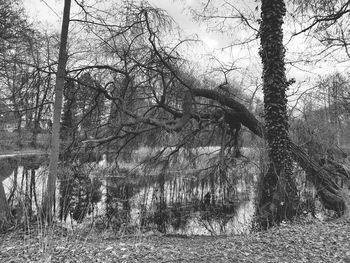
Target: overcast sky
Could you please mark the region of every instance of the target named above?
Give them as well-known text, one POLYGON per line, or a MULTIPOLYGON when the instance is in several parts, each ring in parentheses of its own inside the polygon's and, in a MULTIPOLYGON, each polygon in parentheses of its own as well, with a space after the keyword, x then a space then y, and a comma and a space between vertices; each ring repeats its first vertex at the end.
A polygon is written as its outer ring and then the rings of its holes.
MULTIPOLYGON (((249 82, 249 78, 253 79, 259 78, 261 67, 259 64, 258 50, 255 46, 252 50, 244 49, 247 47, 237 47, 231 54, 227 50, 222 52, 222 47, 227 46, 228 42, 228 36, 225 40, 225 36, 207 32, 205 26, 195 23, 192 19, 188 11, 190 5, 198 4, 198 0, 148 0, 151 4, 167 11, 169 14, 184 31, 184 35, 191 35, 196 34, 200 40, 204 42, 204 52, 208 54, 215 54, 215 56, 225 63, 230 64, 234 62, 242 69, 240 77, 237 82, 245 83, 249 82), (244 73, 245 68, 248 70, 244 73)), ((47 28, 59 30, 61 26, 62 13, 64 0, 23 0, 26 9, 31 20, 37 23, 41 23, 42 28, 47 28)), ((305 67, 301 70, 297 68, 288 68, 287 74, 291 77, 295 78, 300 81, 310 78, 317 78, 317 75, 324 75, 333 72, 337 70, 341 72, 348 72, 348 63, 340 63, 329 66, 325 63, 319 63, 317 67, 313 66, 309 68, 305 67)), ((303 49, 303 39, 296 41, 287 47, 288 54, 293 54, 294 51, 298 52, 303 49)), ((201 56, 193 56, 195 64, 197 62, 201 67, 205 67, 200 59, 201 56)), ((72 14, 77 11, 77 7, 72 0, 72 14)), ((207 67, 212 66, 211 62, 206 61, 207 67)), ((245 4, 244 0, 235 0, 238 2, 245 4)))
MULTIPOLYGON (((242 51, 242 47, 238 47, 233 57, 229 50, 222 50, 222 48, 227 46, 230 42, 228 38, 221 34, 207 31, 205 25, 194 22, 189 12, 189 7, 198 4, 198 0, 149 0, 150 4, 165 10, 170 15, 183 31, 183 37, 196 35, 197 38, 203 42, 203 43, 194 50, 189 52, 193 59, 194 67, 198 68, 199 67, 206 68, 213 66, 215 62, 213 60, 204 62, 203 61, 208 56, 214 56, 219 60, 228 65, 234 63, 240 63, 238 66, 242 68, 248 67, 251 62, 248 58, 251 54, 245 50, 242 51), (204 54, 207 56, 203 58, 204 54)), ((30 18, 35 24, 39 24, 44 29, 48 28, 52 30, 60 30, 64 0, 23 0, 24 5, 30 18)), ((71 15, 78 11, 76 4, 72 0, 72 4, 71 15)), ((257 49, 254 52, 257 57, 257 49)))
MULTIPOLYGON (((184 31, 185 33, 192 34, 196 33, 207 44, 209 48, 216 48, 220 47, 216 34, 205 32, 204 27, 201 27, 191 19, 191 18, 184 10, 186 9, 186 5, 192 5, 193 0, 180 1, 166 0, 148 0, 151 4, 167 11, 169 14, 184 31)), ((61 25, 61 21, 63 8, 63 0, 23 0, 24 5, 30 19, 36 23, 40 23, 44 28, 48 27, 52 29, 59 29, 61 25)), ((77 7, 72 0, 72 14, 77 7)))

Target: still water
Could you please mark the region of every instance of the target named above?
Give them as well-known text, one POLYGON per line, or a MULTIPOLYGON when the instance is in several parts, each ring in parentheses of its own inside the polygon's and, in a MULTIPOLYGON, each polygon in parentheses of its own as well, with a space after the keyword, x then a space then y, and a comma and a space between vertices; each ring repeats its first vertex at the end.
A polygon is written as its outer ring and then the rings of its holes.
MULTIPOLYGON (((115 168, 104 161, 92 163, 85 163, 74 169, 63 167, 59 176, 57 192, 56 212, 60 215, 63 205, 67 213, 66 220, 67 224, 76 225, 81 222, 91 222, 108 227, 119 233, 125 233, 139 231, 145 232, 150 231, 171 234, 198 235, 213 235, 249 232, 250 224, 254 210, 254 175, 258 170, 246 165, 237 165, 225 173, 216 169, 209 170, 197 169, 178 170, 170 169, 151 173, 140 170, 131 169, 127 166, 115 168), (97 202, 93 202, 94 193, 100 196, 97 202), (67 180, 78 173, 78 178, 67 180), (64 188, 64 182, 68 183, 69 187, 64 188), (92 191, 86 191, 91 188, 97 188, 92 191)), ((11 159, 1 160, 3 169, 7 177, 3 182, 7 197, 13 195, 10 205, 14 206, 20 203, 30 207, 33 215, 40 205, 47 175, 47 157, 29 157, 15 160, 11 159)))

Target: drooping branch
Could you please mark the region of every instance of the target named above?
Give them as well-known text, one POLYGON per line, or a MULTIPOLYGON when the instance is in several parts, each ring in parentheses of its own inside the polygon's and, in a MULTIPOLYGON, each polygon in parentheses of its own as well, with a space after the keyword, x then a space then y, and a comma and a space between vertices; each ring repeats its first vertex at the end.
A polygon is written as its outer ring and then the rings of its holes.
POLYGON ((346 15, 350 12, 349 5, 350 5, 350 1, 346 1, 338 10, 334 9, 333 13, 328 14, 324 15, 315 15, 315 16, 310 24, 296 33, 294 33, 292 37, 294 37, 301 34, 311 30, 312 29, 323 23, 330 23, 331 25, 336 23, 337 21, 338 20, 346 15))
POLYGON ((214 100, 218 102, 223 106, 225 106, 229 108, 227 111, 229 115, 233 116, 245 126, 255 134, 262 138, 263 134, 263 126, 255 117, 244 105, 233 99, 220 93, 215 90, 211 90, 198 88, 191 88, 191 93, 192 91, 193 96, 203 97, 214 100))
MULTIPOLYGON (((212 116, 214 111, 208 113, 200 112, 196 112, 193 106, 196 97, 203 97, 218 102, 224 110, 227 115, 224 120, 228 125, 230 121, 238 121, 256 135, 260 137, 264 137, 264 126, 245 106, 231 97, 223 94, 214 89, 195 88, 188 85, 188 91, 186 91, 182 100, 182 109, 176 110, 172 108, 161 100, 157 102, 159 107, 172 115, 175 119, 166 121, 153 117, 142 117, 131 111, 124 109, 119 109, 133 119, 120 124, 125 127, 129 125, 131 131, 141 123, 149 126, 153 129, 158 127, 170 131, 177 131, 183 128, 187 122, 191 119, 198 121, 205 119, 213 118, 217 121, 223 116, 221 115, 216 118, 212 116)), ((321 166, 315 159, 311 157, 300 147, 290 141, 292 155, 294 159, 306 172, 308 180, 314 184, 325 207, 340 212, 344 210, 345 206, 344 198, 341 193, 342 188, 335 182, 329 170, 321 166)), ((85 142, 102 143, 108 142, 121 138, 117 135, 112 135, 108 138, 90 139, 85 142)), ((103 94, 111 100, 119 100, 122 98, 116 97, 110 97, 108 92, 103 94)), ((143 131, 135 130, 139 133, 143 131)))
MULTIPOLYGON (((314 184, 325 208, 333 210, 340 214, 342 214, 347 205, 344 198, 341 187, 336 183, 333 171, 327 170, 323 167, 312 157, 307 154, 302 148, 290 141, 290 148, 293 159, 301 166, 306 173, 308 180, 314 184)), ((193 95, 207 98, 215 100, 231 109, 227 111, 237 118, 238 115, 242 124, 259 137, 261 137, 265 134, 263 124, 258 120, 255 117, 244 105, 229 97, 225 96, 214 90, 198 89, 194 88, 191 90, 193 95)))

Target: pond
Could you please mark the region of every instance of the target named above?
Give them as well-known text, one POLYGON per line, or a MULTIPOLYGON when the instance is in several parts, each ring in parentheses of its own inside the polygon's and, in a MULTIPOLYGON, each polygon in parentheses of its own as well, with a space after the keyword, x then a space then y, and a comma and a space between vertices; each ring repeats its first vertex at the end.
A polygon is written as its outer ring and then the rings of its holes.
POLYGON ((217 177, 214 174, 201 178, 190 173, 186 175, 168 175, 160 174, 146 184, 139 185, 130 183, 126 178, 124 183, 121 178, 107 178, 106 208, 107 215, 113 226, 119 229, 123 226, 127 225, 147 229, 157 229, 159 232, 166 233, 190 235, 211 235, 240 233, 249 231, 250 223, 253 213, 253 190, 240 182, 235 185, 230 184, 230 179, 217 177))
MULTIPOLYGON (((132 169, 127 166, 116 168, 105 161, 78 164, 74 167, 62 167, 57 186, 57 195, 56 210, 58 218, 74 226, 83 222, 92 222, 101 228, 108 227, 121 234, 150 231, 171 234, 196 235, 213 235, 249 232, 254 209, 254 179, 258 171, 246 165, 236 165, 228 174, 217 170, 189 169, 185 171, 170 169, 153 173, 145 173, 143 169, 132 169)), ((1 165, 6 166, 8 177, 3 183, 7 197, 12 207, 20 207, 26 211, 27 215, 34 216, 41 202, 46 181, 48 161, 46 156, 31 157, 25 158, 0 160, 1 165)))

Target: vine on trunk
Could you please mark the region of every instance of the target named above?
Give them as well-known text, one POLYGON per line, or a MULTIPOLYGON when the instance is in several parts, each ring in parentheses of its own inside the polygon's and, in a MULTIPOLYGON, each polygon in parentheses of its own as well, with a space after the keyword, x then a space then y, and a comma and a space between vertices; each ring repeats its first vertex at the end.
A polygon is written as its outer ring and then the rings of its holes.
POLYGON ((292 176, 292 160, 290 152, 289 127, 287 112, 287 103, 286 92, 288 83, 286 79, 284 58, 285 54, 285 50, 283 44, 283 29, 282 31, 283 18, 286 12, 285 4, 283 0, 262 0, 261 15, 262 20, 260 28, 260 35, 261 45, 260 54, 263 66, 263 83, 266 139, 268 143, 269 167, 267 173, 263 176, 260 188, 260 193, 261 197, 258 207, 258 214, 262 215, 259 224, 264 228, 294 216, 296 211, 295 208, 298 202, 296 186, 292 176))

